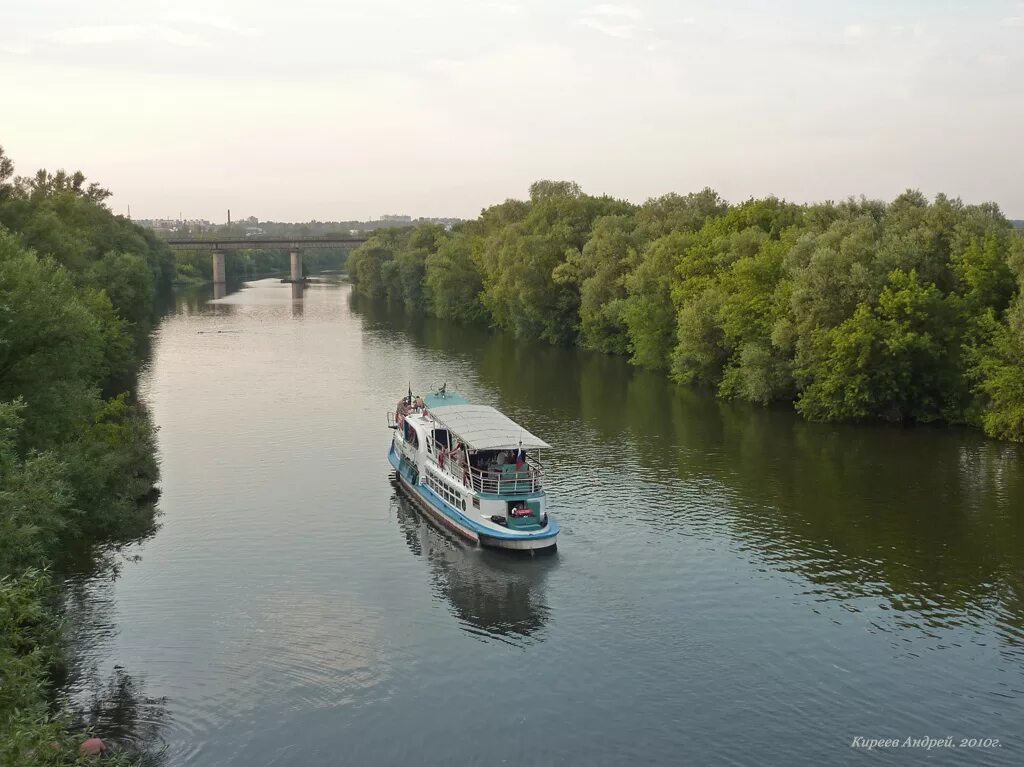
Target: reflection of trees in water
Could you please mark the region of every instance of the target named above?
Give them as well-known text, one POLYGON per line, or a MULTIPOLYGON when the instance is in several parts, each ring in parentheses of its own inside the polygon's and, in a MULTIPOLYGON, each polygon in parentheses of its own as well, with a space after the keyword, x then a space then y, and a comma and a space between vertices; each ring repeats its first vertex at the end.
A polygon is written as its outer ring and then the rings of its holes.
POLYGON ((155 767, 166 764, 166 747, 161 738, 161 731, 167 716, 166 699, 146 696, 143 684, 116 666, 105 683, 94 678, 92 698, 84 705, 78 703, 72 711, 82 729, 86 729, 110 744, 115 751, 130 757, 143 767, 155 767))
POLYGON ((545 626, 549 617, 549 609, 543 599, 544 579, 549 568, 555 566, 556 559, 550 554, 532 557, 465 546, 450 539, 431 524, 397 486, 391 502, 410 551, 427 559, 436 597, 448 604, 452 613, 470 634, 517 643, 533 637, 545 626))
POLYGON ((96 658, 104 655, 117 633, 115 602, 113 587, 121 563, 135 559, 119 549, 109 547, 89 561, 92 570, 85 569, 85 561, 79 563, 79 575, 64 582, 65 661, 64 678, 60 680, 62 702, 71 715, 76 728, 89 731, 110 744, 116 752, 125 754, 145 767, 156 767, 166 763, 166 746, 160 733, 167 718, 166 699, 147 696, 145 684, 117 664, 107 672, 100 672, 96 658))
MULTIPOLYGON (((135 552, 141 544, 153 537, 160 528, 158 502, 161 493, 158 488, 154 488, 138 502, 131 517, 123 520, 124 524, 117 540, 99 544, 90 540, 72 542, 66 550, 62 552, 58 564, 66 587, 65 598, 69 603, 87 601, 90 597, 77 588, 83 581, 92 578, 116 578, 125 564, 138 561, 140 557, 135 552)), ((78 609, 86 609, 85 605, 81 604, 78 609)))
POLYGON ((653 482, 662 496, 685 499, 672 514, 637 507, 630 512, 657 529, 693 532, 701 525, 726 529, 745 548, 777 570, 798 573, 823 599, 844 600, 860 596, 880 597, 923 628, 995 620, 1000 636, 1024 648, 1024 450, 985 439, 979 432, 950 428, 826 425, 804 422, 786 406, 766 409, 719 401, 704 391, 676 386, 659 375, 633 369, 621 359, 516 340, 509 335, 390 313, 379 305, 353 299, 353 308, 369 326, 381 332, 402 330, 413 345, 444 361, 470 360, 481 386, 513 415, 537 424, 541 433, 572 433, 573 455, 553 457, 560 464, 578 463, 582 454, 612 469, 609 482, 653 482), (717 508, 713 519, 702 518, 684 502, 696 492, 704 492, 717 508), (614 466, 627 460, 643 469, 641 476, 614 475, 614 466))
POLYGON ((223 297, 240 289, 244 283, 235 281, 230 281, 225 285, 216 286, 212 283, 176 287, 173 292, 173 303, 169 300, 164 313, 175 314, 188 316, 206 314, 226 315, 235 313, 236 309, 232 303, 209 305, 210 300, 223 297))
POLYGON ((727 523, 769 563, 799 573, 816 585, 818 593, 835 598, 872 595, 884 597, 896 610, 921 614, 924 625, 952 625, 969 618, 972 623, 1002 600, 1010 621, 1024 622, 1019 606, 1024 566, 1024 543, 1020 528, 1024 506, 1024 464, 1016 450, 972 433, 934 429, 838 428, 805 423, 785 412, 722 407, 710 426, 694 425, 693 409, 672 405, 673 432, 687 457, 677 461, 676 472, 681 478, 710 477, 727 487, 733 500, 727 523), (714 445, 716 455, 704 462, 699 459, 698 444, 714 445))

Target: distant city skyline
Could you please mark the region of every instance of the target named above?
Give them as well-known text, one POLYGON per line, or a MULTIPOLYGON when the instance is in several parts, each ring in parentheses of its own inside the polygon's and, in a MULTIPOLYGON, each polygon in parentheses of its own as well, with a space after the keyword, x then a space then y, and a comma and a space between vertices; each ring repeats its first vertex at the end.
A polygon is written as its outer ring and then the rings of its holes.
POLYGON ((460 217, 450 216, 416 216, 408 214, 386 214, 363 219, 348 218, 308 219, 297 221, 281 221, 273 219, 261 219, 255 216, 246 215, 233 217, 228 221, 226 214, 223 220, 200 218, 193 218, 179 214, 178 216, 159 216, 149 217, 130 215, 131 219, 139 223, 182 224, 198 224, 210 226, 221 226, 230 224, 257 223, 290 223, 294 224, 327 223, 411 223, 419 221, 460 221, 465 219, 460 217))
POLYGON ((475 217, 481 209, 510 197, 526 198, 529 183, 542 178, 575 180, 590 194, 606 194, 638 202, 670 192, 686 193, 710 186, 731 202, 772 194, 801 203, 860 196, 890 200, 907 188, 961 197, 967 203, 995 201, 1010 218, 1024 218, 1024 160, 1019 135, 1024 116, 1024 4, 1016 0, 895 0, 889 3, 796 1, 772 6, 752 0, 641 0, 618 2, 511 0, 441 0, 427 5, 398 0, 377 3, 163 0, 148 3, 41 0, 7 7, 0 35, 0 88, 5 96, 0 142, 25 176, 41 167, 77 169, 114 192, 111 209, 138 217, 222 218, 228 207, 274 221, 370 220, 391 209, 417 216, 475 217))

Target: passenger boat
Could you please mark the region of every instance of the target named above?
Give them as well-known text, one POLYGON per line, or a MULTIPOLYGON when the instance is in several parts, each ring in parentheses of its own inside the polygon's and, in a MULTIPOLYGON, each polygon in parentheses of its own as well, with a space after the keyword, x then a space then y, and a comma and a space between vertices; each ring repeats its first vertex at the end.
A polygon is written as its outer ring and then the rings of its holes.
POLYGON ((551 446, 490 406, 470 404, 464 397, 441 388, 438 392, 414 398, 411 390, 387 416, 393 437, 388 457, 403 487, 431 519, 465 539, 484 546, 508 549, 535 550, 555 546, 560 527, 547 513, 538 452, 551 446))

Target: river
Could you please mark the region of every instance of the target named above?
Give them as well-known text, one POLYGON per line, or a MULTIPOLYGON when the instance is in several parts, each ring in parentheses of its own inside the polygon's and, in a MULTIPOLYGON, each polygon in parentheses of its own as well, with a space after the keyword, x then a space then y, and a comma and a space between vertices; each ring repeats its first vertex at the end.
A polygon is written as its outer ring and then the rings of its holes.
POLYGON ((65 694, 98 710, 102 729, 144 742, 153 763, 169 765, 769 765, 883 763, 1020 764, 1024 754, 1024 451, 963 429, 808 425, 786 408, 764 409, 725 403, 602 355, 548 347, 438 321, 410 318, 356 299, 347 284, 315 284, 294 298, 291 286, 265 279, 212 302, 201 292, 184 292, 156 330, 140 390, 158 426, 162 484, 160 530, 121 552, 116 578, 106 569, 71 580, 68 608, 74 668, 65 694), (553 556, 511 557, 466 547, 429 526, 397 491, 385 453, 391 435, 384 416, 410 383, 420 392, 443 383, 504 412, 553 444, 546 463, 550 509, 563 527, 553 556), (998 738, 990 747, 857 749, 857 738, 998 738))

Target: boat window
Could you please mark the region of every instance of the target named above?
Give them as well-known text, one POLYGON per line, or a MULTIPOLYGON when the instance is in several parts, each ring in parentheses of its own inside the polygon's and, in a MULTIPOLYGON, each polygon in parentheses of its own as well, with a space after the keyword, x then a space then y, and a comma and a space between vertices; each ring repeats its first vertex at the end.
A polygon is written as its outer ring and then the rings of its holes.
POLYGON ((433 429, 433 436, 438 445, 445 448, 450 447, 450 437, 447 429, 433 429))
POLYGON ((473 500, 473 504, 474 508, 479 509, 480 507, 480 502, 479 498, 474 497, 473 500))

